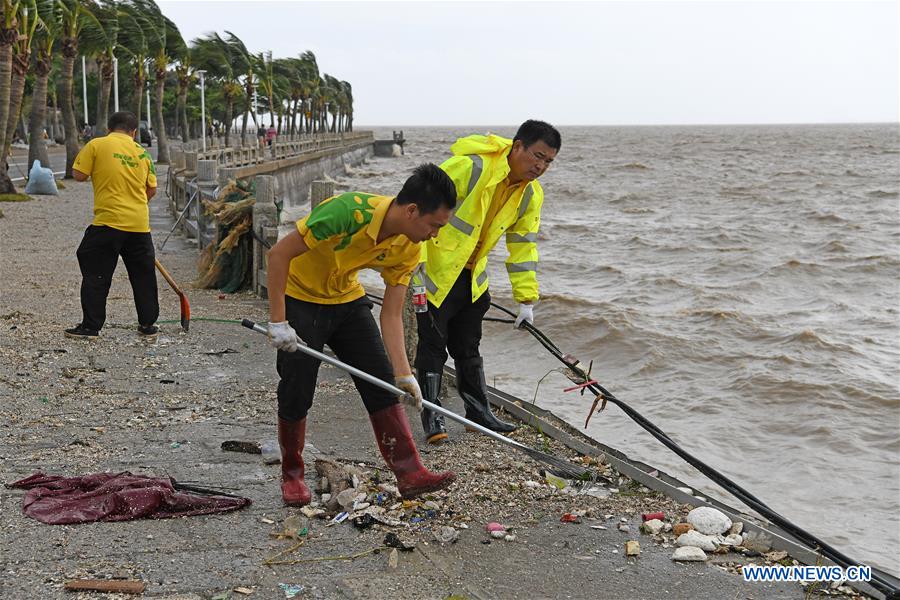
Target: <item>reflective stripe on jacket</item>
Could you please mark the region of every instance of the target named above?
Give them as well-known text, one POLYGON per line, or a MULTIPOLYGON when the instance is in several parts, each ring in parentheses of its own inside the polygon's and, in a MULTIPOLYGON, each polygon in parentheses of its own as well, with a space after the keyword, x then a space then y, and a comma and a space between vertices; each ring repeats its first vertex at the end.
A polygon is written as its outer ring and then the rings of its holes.
POLYGON ((506 266, 516 302, 536 301, 539 295, 536 272, 538 260, 537 241, 544 192, 536 180, 519 186, 489 224, 483 222, 498 184, 510 174, 507 157, 512 146, 512 140, 493 135, 487 136, 475 135, 459 139, 451 148, 454 155, 440 166, 453 180, 457 190, 457 206, 448 224, 441 229, 437 237, 422 244, 422 257, 416 279, 425 285, 429 301, 436 306, 440 306, 477 246, 483 227, 489 228, 472 273, 472 301, 477 300, 488 288, 487 255, 504 235, 509 255, 506 266))

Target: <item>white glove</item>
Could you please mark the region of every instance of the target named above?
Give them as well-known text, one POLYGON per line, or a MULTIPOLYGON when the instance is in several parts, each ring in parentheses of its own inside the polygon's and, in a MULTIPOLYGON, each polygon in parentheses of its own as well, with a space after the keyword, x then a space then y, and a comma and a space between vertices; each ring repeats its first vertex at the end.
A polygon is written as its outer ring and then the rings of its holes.
POLYGON ((523 321, 527 321, 529 324, 533 324, 533 305, 529 304, 519 304, 519 313, 516 319, 513 327, 518 329, 522 325, 523 321))
POLYGON ((401 397, 401 401, 421 412, 423 410, 422 403, 423 398, 420 387, 415 377, 411 374, 398 377, 395 380, 396 386, 409 394, 401 397))
POLYGON ((286 320, 281 322, 269 323, 268 329, 268 333, 270 340, 272 346, 279 350, 290 352, 296 352, 299 346, 297 334, 286 320))

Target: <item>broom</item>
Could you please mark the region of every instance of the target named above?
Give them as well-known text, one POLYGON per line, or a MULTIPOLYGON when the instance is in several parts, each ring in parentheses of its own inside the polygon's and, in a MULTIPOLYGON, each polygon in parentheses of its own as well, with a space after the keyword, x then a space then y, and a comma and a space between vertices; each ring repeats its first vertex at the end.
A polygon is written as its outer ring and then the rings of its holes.
MULTIPOLYGON (((570 479, 590 480, 595 478, 591 471, 565 460, 534 449, 482 426, 436 404, 423 400, 422 406, 460 423, 471 429, 474 429, 500 442, 525 453, 535 460, 551 466, 550 471, 558 476, 570 479)), ((330 356, 308 347, 298 337, 299 351, 339 368, 366 381, 398 396, 408 396, 408 394, 391 384, 386 382, 330 356)), ((268 335, 268 329, 248 319, 242 319, 242 325, 256 332, 268 335)))

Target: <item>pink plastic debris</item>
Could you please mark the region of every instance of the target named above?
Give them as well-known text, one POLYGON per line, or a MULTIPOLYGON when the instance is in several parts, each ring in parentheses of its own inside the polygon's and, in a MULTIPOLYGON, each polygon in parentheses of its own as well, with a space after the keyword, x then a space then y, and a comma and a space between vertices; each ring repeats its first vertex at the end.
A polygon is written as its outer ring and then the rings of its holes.
POLYGON ((499 523, 494 522, 490 522, 486 524, 486 529, 488 532, 499 531, 505 531, 506 527, 499 523))

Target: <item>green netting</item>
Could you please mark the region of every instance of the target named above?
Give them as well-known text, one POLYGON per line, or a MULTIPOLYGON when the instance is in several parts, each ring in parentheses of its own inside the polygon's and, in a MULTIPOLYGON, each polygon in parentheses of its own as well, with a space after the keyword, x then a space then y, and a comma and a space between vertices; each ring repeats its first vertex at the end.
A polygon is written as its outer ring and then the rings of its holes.
POLYGON ((201 254, 198 264, 198 277, 195 286, 210 289, 214 288, 226 293, 232 293, 250 286, 252 282, 252 210, 255 203, 255 184, 249 180, 231 181, 221 190, 217 199, 212 202, 203 199, 203 207, 207 214, 213 216, 217 223, 217 239, 206 247, 201 254))

